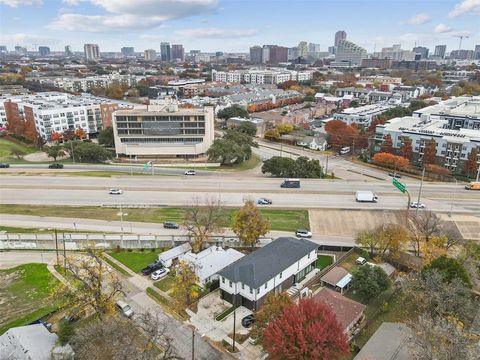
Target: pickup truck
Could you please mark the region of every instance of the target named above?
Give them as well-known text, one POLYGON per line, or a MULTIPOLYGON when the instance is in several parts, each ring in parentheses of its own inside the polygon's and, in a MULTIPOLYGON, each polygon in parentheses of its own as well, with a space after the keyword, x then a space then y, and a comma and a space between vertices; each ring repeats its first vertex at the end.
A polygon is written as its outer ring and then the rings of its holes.
POLYGON ((378 198, 376 194, 371 191, 357 191, 356 194, 356 201, 359 202, 377 202, 378 200, 378 198))

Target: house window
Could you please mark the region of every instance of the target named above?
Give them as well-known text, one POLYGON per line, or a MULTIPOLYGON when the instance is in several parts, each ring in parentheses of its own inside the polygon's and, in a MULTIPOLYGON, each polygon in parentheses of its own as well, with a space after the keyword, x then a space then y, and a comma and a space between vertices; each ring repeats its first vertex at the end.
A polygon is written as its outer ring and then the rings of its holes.
POLYGON ((268 285, 268 281, 265 285, 265 289, 267 289, 268 285))
POLYGON ((244 288, 244 284, 242 282, 241 287, 243 291, 244 288))
POLYGON ((280 280, 282 277, 282 273, 283 275, 282 271, 279 275, 280 280))
POLYGON ((229 281, 229 286, 232 287, 232 281, 229 281))
POLYGON ((309 253, 307 258, 310 259, 310 253, 309 253))
POLYGON ((225 283, 225 279, 226 278, 222 277, 222 283, 225 283))
POLYGON ((259 295, 260 290, 258 287, 256 290, 257 295, 258 293, 259 295))
POLYGON ((253 294, 253 290, 254 289, 250 288, 250 294, 253 294))

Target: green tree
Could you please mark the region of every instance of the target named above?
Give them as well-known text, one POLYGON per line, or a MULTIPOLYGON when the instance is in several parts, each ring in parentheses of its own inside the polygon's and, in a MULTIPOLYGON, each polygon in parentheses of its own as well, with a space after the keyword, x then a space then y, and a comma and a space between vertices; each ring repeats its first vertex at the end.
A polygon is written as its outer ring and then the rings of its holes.
POLYGON ((73 149, 73 155, 76 161, 83 162, 103 162, 111 158, 112 154, 102 146, 92 142, 73 141, 71 144, 66 145, 66 148, 72 158, 72 147, 73 149))
POLYGON ((275 156, 271 158, 266 160, 265 160, 262 166, 262 173, 270 173, 274 177, 294 177, 295 171, 295 160, 288 158, 275 156))
POLYGON ((424 268, 423 272, 430 271, 435 269, 443 276, 443 280, 448 283, 459 280, 463 282, 467 287, 472 287, 472 283, 470 279, 469 275, 464 266, 458 260, 444 256, 440 256, 432 261, 429 265, 424 268))
POLYGON ((250 118, 248 111, 238 105, 234 105, 223 109, 218 112, 217 117, 225 120, 233 117, 250 118))
POLYGON ((373 266, 366 264, 355 271, 352 275, 352 284, 351 289, 362 296, 366 301, 377 295, 388 288, 390 282, 387 275, 384 270, 377 266, 373 266))
POLYGON ((178 311, 182 311, 189 305, 199 297, 200 293, 200 288, 198 285, 199 279, 191 265, 183 260, 180 260, 178 265, 174 268, 174 279, 171 294, 173 300, 173 304, 178 311))
POLYGON ((222 139, 216 139, 207 151, 206 153, 210 161, 217 161, 224 165, 231 165, 235 163, 242 163, 245 155, 243 148, 232 140, 222 139))
POLYGON ((64 320, 63 319, 60 323, 58 333, 57 332, 59 342, 62 346, 66 345, 74 334, 75 334, 75 330, 71 322, 64 320))
POLYGON ((114 141, 113 128, 114 127, 110 126, 101 130, 99 133, 98 138, 99 144, 103 145, 106 147, 110 148, 114 147, 114 141))
POLYGON ((270 129, 266 130, 264 135, 265 139, 272 140, 278 140, 276 139, 280 138, 280 134, 277 129, 270 129))
POLYGON ((292 124, 286 123, 279 123, 276 128, 278 131, 280 135, 288 134, 292 132, 294 128, 292 124))
POLYGON ((244 121, 236 127, 236 130, 240 132, 248 135, 254 137, 256 134, 257 130, 256 126, 253 122, 249 121, 244 121))
POLYGON ((64 148, 62 145, 56 144, 55 145, 49 146, 44 146, 43 150, 44 150, 48 157, 50 157, 54 159, 54 161, 57 161, 57 158, 60 157, 65 156, 66 152, 65 154, 64 148))
POLYGON ((321 166, 319 160, 314 159, 310 159, 303 156, 299 156, 295 161, 295 172, 294 176, 300 178, 321 178, 323 175, 323 171, 321 166))
POLYGON ((258 241, 258 237, 265 235, 270 229, 270 222, 264 218, 257 207, 252 200, 247 200, 244 204, 234 216, 232 227, 233 232, 235 233, 244 244, 249 245, 253 248, 258 241))

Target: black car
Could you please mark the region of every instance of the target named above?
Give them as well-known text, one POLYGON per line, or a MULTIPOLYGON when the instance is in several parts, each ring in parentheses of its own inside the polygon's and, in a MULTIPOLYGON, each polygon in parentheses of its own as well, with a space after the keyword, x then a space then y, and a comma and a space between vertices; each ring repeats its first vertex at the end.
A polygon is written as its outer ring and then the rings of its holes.
POLYGON ((402 177, 400 174, 392 172, 390 172, 387 174, 391 177, 400 178, 402 177))
POLYGON ((179 225, 177 223, 169 221, 165 221, 163 224, 163 227, 166 229, 179 229, 179 225))
POLYGON ((8 163, 0 163, 0 168, 9 168, 10 166, 10 164, 8 163))
POLYGON ((161 263, 157 262, 150 264, 141 270, 141 273, 144 275, 149 275, 155 271, 161 269, 159 268, 163 268, 162 267, 161 263))
POLYGON ((64 165, 62 164, 56 163, 51 164, 49 165, 49 169, 63 169, 64 165))
POLYGON ((254 315, 252 314, 245 316, 241 321, 242 326, 246 328, 249 328, 255 321, 254 315))

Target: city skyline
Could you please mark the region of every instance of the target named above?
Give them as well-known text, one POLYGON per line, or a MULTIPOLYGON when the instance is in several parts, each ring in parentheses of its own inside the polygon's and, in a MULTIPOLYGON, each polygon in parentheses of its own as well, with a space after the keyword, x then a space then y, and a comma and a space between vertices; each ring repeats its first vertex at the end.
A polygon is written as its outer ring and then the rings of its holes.
POLYGON ((132 2, 124 0, 66 0, 60 1, 28 0, 0 0, 2 28, 0 38, 0 43, 12 50, 15 45, 20 45, 32 50, 38 45, 48 46, 53 51, 62 51, 66 45, 71 45, 73 51, 82 51, 84 43, 94 43, 99 45, 101 51, 112 51, 119 52, 121 47, 133 46, 138 53, 150 48, 160 52, 160 43, 183 44, 186 50, 197 49, 207 52, 223 51, 247 53, 252 45, 275 44, 292 47, 303 41, 321 44, 321 52, 333 45, 335 32, 342 30, 347 31, 347 39, 371 52, 396 44, 401 44, 403 49, 410 49, 414 46, 426 46, 433 52, 435 45, 446 44, 449 51, 458 49, 459 41, 458 35, 469 35, 462 41, 462 49, 473 49, 480 41, 480 0, 437 1, 433 8, 431 2, 418 4, 414 7, 389 1, 342 1, 342 7, 331 1, 298 1, 294 6, 285 1, 243 1, 187 0, 180 5, 173 0, 144 0, 132 2), (269 12, 276 16, 264 17, 269 12))

